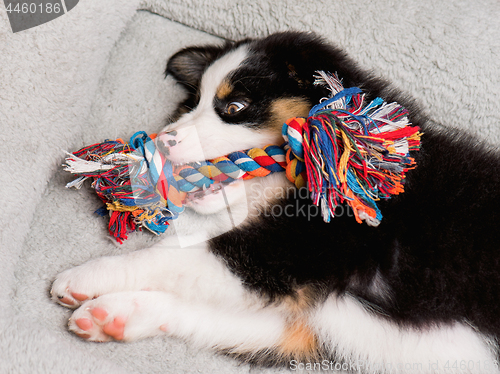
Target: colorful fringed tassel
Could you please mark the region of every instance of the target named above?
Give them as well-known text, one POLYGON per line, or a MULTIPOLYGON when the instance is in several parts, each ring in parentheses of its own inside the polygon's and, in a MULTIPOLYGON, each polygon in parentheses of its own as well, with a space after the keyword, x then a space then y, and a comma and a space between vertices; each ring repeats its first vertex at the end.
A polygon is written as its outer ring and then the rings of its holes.
POLYGON ((127 238, 127 232, 132 231, 139 227, 143 227, 157 234, 164 232, 168 225, 167 221, 173 218, 179 211, 179 203, 171 198, 167 201, 154 186, 159 185, 165 189, 165 185, 150 173, 149 162, 153 160, 146 159, 145 140, 139 136, 143 133, 137 133, 131 139, 129 144, 120 139, 114 141, 110 140, 81 149, 66 158, 66 170, 78 175, 77 179, 66 186, 80 188, 84 180, 89 178, 93 179, 92 186, 107 208, 101 209, 97 213, 104 214, 109 211, 110 219, 108 229, 120 244, 127 238))
POLYGON ((320 71, 315 84, 326 85, 332 93, 331 97, 312 108, 308 118, 293 118, 287 121, 283 128, 283 135, 288 142, 287 148, 287 177, 299 187, 308 185, 314 203, 321 206, 323 218, 327 222, 333 217, 337 206, 345 201, 351 206, 358 222, 365 220, 369 225, 377 226, 383 217, 376 202, 404 192, 403 186, 406 172, 415 167, 415 160, 409 156, 409 151, 419 150, 421 134, 418 127, 410 126, 407 110, 397 103, 387 103, 378 98, 365 105, 364 96, 359 88, 344 89, 338 78, 320 71))

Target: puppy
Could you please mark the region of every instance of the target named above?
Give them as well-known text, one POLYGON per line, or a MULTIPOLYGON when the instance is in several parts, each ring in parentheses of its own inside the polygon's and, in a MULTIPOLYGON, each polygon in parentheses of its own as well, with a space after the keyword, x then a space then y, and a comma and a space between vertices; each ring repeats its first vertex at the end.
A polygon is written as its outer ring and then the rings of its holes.
POLYGON ((313 105, 330 94, 324 87, 313 84, 317 70, 337 73, 345 87, 359 86, 371 100, 379 96, 388 102, 397 102, 409 109, 411 122, 424 132, 421 151, 414 154, 418 166, 407 174, 405 193, 379 203, 384 218, 377 227, 356 223, 348 206, 340 206, 333 221, 325 224, 309 197, 294 188, 282 173, 225 186, 234 220, 217 220, 218 214, 227 210, 227 205, 210 193, 186 203, 195 214, 179 217, 179 221, 210 214, 201 227, 194 225, 208 240, 183 248, 170 236, 150 248, 120 256, 100 258, 61 273, 53 283, 53 299, 66 307, 77 308, 69 323, 70 330, 89 341, 134 340, 165 334, 258 364, 283 364, 291 369, 330 370, 372 373, 497 372, 498 342, 500 335, 500 229, 500 156, 495 152, 469 135, 431 125, 411 99, 359 68, 346 54, 312 34, 286 32, 255 40, 251 39, 214 46, 185 48, 170 58, 166 72, 187 90, 188 96, 177 111, 177 119, 158 135, 174 164, 210 159, 240 150, 282 143, 281 126, 290 117, 306 116, 313 105))

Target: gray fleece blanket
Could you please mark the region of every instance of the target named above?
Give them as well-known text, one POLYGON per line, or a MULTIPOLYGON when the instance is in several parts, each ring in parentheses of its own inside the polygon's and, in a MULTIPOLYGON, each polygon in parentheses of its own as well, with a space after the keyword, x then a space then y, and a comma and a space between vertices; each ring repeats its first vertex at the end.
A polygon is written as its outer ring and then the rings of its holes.
POLYGON ((106 221, 92 213, 101 205, 90 189, 68 190, 63 186, 72 178, 61 170, 65 150, 72 151, 107 138, 127 138, 139 129, 154 133, 160 129, 183 95, 178 86, 163 74, 167 58, 178 49, 188 45, 259 36, 290 29, 318 32, 344 49, 364 67, 388 78, 397 86, 415 97, 437 123, 462 128, 496 145, 500 143, 500 3, 496 0, 456 1, 414 0, 383 1, 361 0, 354 1, 340 0, 311 1, 289 0, 219 1, 215 0, 82 0, 69 13, 43 25, 13 34, 4 7, 0 5, 0 364, 0 373, 273 373, 288 370, 251 368, 207 351, 197 351, 180 341, 166 337, 146 340, 130 344, 115 343, 97 344, 83 341, 67 331, 66 325, 70 312, 50 301, 48 290, 57 272, 99 256, 122 253, 151 245, 157 238, 148 233, 134 233, 124 245, 116 245, 106 233, 106 221))

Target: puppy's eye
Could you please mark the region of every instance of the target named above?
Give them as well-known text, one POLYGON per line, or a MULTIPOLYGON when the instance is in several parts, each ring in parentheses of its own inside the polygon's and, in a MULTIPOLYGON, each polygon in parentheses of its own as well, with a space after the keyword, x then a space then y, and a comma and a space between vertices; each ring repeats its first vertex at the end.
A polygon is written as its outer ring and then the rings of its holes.
POLYGON ((246 108, 247 104, 243 102, 238 102, 234 101, 236 102, 232 102, 227 105, 224 111, 224 113, 230 115, 235 114, 240 111, 246 108))

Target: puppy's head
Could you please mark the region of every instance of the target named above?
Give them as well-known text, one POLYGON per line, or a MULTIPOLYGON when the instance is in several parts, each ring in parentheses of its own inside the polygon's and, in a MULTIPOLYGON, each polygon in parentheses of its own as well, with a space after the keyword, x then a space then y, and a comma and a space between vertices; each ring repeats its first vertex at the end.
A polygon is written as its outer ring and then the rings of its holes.
POLYGON ((229 42, 221 46, 193 47, 184 49, 172 56, 167 65, 167 73, 185 87, 189 94, 188 98, 181 106, 177 121, 167 126, 158 138, 168 147, 169 157, 175 164, 215 158, 236 151, 273 144, 282 144, 281 127, 288 118, 306 116, 313 105, 328 94, 325 88, 313 85, 315 71, 322 70, 338 73, 347 86, 356 82, 356 70, 353 63, 343 53, 312 34, 300 33, 282 33, 256 40, 249 39, 238 42, 229 42))

